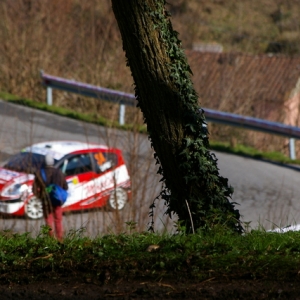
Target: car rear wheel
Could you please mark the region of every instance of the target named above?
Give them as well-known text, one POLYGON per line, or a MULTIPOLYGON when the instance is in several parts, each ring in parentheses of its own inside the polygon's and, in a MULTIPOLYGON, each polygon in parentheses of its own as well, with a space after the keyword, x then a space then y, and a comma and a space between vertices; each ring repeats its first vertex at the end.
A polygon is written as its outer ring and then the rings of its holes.
POLYGON ((39 199, 35 197, 31 197, 26 204, 25 209, 25 214, 27 218, 32 219, 39 219, 43 217, 43 212, 42 201, 39 199))
POLYGON ((122 188, 116 188, 116 189, 111 192, 113 193, 111 193, 107 204, 109 209, 112 210, 122 210, 125 206, 128 201, 128 196, 126 190, 125 190, 122 188))

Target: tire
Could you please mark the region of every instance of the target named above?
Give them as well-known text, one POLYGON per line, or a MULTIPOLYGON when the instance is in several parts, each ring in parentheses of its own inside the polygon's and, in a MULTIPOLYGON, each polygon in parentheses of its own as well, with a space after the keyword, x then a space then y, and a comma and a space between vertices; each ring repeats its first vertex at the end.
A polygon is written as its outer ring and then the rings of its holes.
POLYGON ((109 209, 110 210, 114 211, 118 210, 119 211, 123 209, 127 203, 128 202, 128 198, 127 191, 122 188, 116 188, 116 189, 112 191, 108 200, 107 205, 109 209), (114 199, 117 198, 117 201, 114 199))
POLYGON ((42 201, 34 196, 29 199, 25 206, 25 214, 27 218, 32 219, 36 219, 34 220, 41 219, 43 216, 43 212, 42 201))

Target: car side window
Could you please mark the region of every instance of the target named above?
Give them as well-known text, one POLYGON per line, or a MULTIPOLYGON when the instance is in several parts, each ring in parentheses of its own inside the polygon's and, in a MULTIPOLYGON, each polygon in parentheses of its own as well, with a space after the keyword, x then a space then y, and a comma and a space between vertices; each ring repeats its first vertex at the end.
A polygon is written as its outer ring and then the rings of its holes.
POLYGON ((59 167, 66 176, 75 175, 92 171, 92 165, 91 161, 90 156, 89 154, 79 154, 66 158, 64 161, 59 167))
POLYGON ((114 168, 117 164, 117 156, 115 153, 103 152, 97 152, 92 154, 95 161, 96 167, 98 172, 102 173, 110 169, 114 168))

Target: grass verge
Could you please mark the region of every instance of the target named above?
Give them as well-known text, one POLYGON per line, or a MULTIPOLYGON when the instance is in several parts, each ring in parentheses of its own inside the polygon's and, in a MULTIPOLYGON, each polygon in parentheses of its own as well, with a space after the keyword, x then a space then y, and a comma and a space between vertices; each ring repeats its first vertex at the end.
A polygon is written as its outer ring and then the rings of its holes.
MULTIPOLYGON (((76 112, 72 110, 60 107, 54 106, 50 106, 45 103, 43 103, 31 100, 32 99, 21 98, 11 94, 3 92, 0 92, 0 99, 1 99, 14 104, 21 105, 40 110, 56 114, 62 116, 78 120, 103 126, 116 128, 124 130, 132 130, 134 126, 129 124, 121 125, 117 122, 111 121, 107 119, 101 117, 97 118, 91 114, 87 114, 76 112)), ((146 133, 146 126, 141 126, 137 128, 138 132, 142 133, 146 133)))
POLYGON ((0 259, 2 280, 10 282, 22 281, 33 282, 50 273, 54 273, 58 277, 70 274, 84 275, 87 280, 91 279, 100 281, 124 279, 143 278, 158 280, 172 278, 204 281, 211 278, 250 279, 278 280, 287 281, 298 276, 300 257, 300 232, 277 233, 260 230, 254 230, 244 235, 236 235, 224 228, 217 227, 208 232, 201 232, 191 235, 178 234, 174 235, 159 235, 147 232, 112 235, 107 235, 93 239, 82 236, 83 230, 71 232, 67 235, 63 244, 59 243, 48 236, 48 227, 43 226, 37 238, 30 238, 29 233, 21 234, 13 234, 9 231, 0 232, 0 259))
POLYGON ((293 160, 283 154, 279 152, 262 152, 254 148, 243 145, 238 144, 234 147, 230 146, 230 144, 228 143, 222 143, 215 141, 210 141, 211 149, 222 152, 231 153, 231 154, 245 156, 263 160, 277 162, 277 163, 286 164, 293 164, 298 165, 300 164, 300 160, 299 159, 293 160))

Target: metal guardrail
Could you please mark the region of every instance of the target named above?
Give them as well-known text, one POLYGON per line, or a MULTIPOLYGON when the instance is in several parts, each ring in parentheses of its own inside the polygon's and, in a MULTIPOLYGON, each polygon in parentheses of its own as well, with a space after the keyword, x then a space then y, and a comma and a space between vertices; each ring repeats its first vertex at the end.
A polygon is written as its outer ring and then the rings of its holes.
MULTIPOLYGON (((125 106, 136 106, 137 102, 134 95, 114 90, 83 83, 74 80, 70 80, 59 77, 52 76, 41 71, 42 84, 47 88, 47 104, 52 106, 52 88, 79 94, 86 96, 121 104, 120 105, 119 116, 119 123, 124 126, 125 122, 125 106)), ((231 113, 222 112, 210 109, 203 108, 206 118, 208 122, 220 123, 232 126, 269 133, 282 136, 289 138, 290 158, 292 159, 296 159, 295 150, 295 139, 300 139, 300 128, 298 127, 282 124, 283 123, 269 121, 247 116, 243 116, 231 113)))

